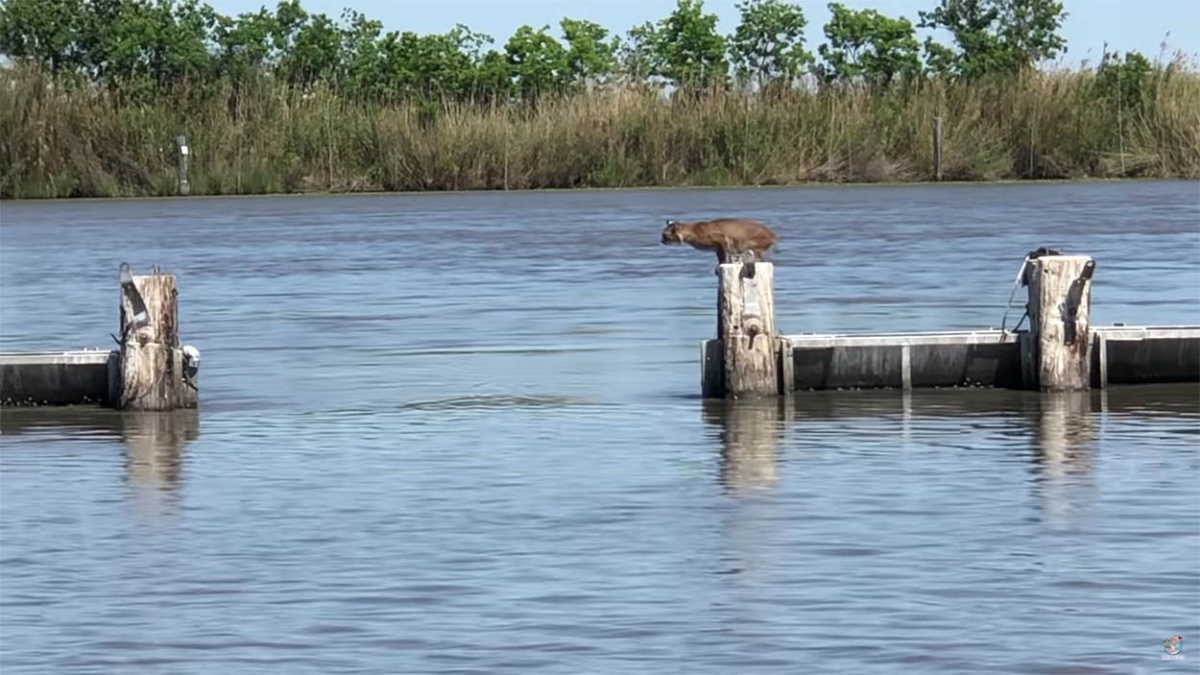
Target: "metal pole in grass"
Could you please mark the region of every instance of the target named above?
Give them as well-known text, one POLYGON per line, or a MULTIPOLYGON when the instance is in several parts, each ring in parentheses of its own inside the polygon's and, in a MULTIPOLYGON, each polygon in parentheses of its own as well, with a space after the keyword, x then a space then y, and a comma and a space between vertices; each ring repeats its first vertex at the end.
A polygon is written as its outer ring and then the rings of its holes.
POLYGON ((934 156, 935 182, 941 182, 943 178, 942 161, 942 140, 943 124, 942 117, 939 116, 934 119, 934 156))
POLYGON ((188 167, 189 149, 185 135, 180 135, 176 137, 177 153, 177 168, 178 194, 186 196, 190 194, 190 187, 188 179, 188 167))

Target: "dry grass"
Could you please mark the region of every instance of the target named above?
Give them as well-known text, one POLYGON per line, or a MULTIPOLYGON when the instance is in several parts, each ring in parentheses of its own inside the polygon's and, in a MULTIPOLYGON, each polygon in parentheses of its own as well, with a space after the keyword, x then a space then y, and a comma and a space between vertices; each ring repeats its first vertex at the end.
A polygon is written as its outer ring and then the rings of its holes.
POLYGON ((345 100, 324 91, 303 95, 268 82, 236 98, 229 90, 207 97, 183 92, 150 105, 125 104, 102 91, 59 88, 35 71, 0 71, 0 192, 4 198, 165 195, 174 192, 174 136, 186 133, 193 151, 190 176, 193 194, 267 193, 309 191, 502 189, 710 185, 761 185, 818 182, 926 181, 933 173, 933 120, 940 115, 945 121, 943 169, 948 180, 1106 177, 1200 177, 1200 72, 1173 66, 1155 71, 1138 111, 1109 103, 1090 72, 1048 72, 1003 82, 967 84, 924 83, 911 89, 875 93, 860 89, 797 91, 767 100, 725 93, 672 101, 653 93, 632 90, 604 91, 543 102, 535 108, 510 109, 454 103, 436 108, 413 104, 386 105, 345 100))

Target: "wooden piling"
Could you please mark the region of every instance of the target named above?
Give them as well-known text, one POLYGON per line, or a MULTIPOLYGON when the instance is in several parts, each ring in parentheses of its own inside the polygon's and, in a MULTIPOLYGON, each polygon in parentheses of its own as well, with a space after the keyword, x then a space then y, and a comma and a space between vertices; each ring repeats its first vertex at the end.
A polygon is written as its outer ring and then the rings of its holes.
POLYGON ((1021 344, 1022 375, 1025 387, 1047 391, 1085 391, 1091 387, 1091 367, 1090 292, 1094 261, 1090 256, 1045 255, 1029 260, 1026 270, 1030 330, 1021 344))
POLYGON ((719 287, 719 334, 720 349, 723 359, 723 387, 725 396, 731 398, 749 398, 759 396, 777 396, 780 392, 778 373, 778 354, 779 342, 775 325, 773 291, 773 264, 764 262, 737 262, 718 265, 719 287))
POLYGON ((196 406, 195 389, 185 381, 185 359, 178 337, 176 277, 156 272, 150 275, 134 276, 126 264, 121 265, 120 351, 120 382, 116 408, 127 410, 150 411, 164 411, 196 406))
POLYGON ((190 194, 190 184, 188 178, 188 162, 190 151, 187 141, 186 136, 180 135, 176 138, 177 160, 177 173, 178 195, 186 196, 190 194))

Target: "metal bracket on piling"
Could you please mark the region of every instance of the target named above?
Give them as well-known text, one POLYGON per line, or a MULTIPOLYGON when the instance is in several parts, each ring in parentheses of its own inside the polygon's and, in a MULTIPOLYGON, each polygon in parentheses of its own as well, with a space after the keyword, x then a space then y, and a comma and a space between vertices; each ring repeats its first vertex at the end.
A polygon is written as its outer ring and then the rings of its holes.
POLYGON ((133 316, 129 318, 122 335, 123 340, 128 333, 146 326, 149 322, 148 312, 143 297, 133 281, 131 269, 128 263, 122 262, 119 269, 119 278, 122 291, 129 299, 134 312, 133 316))
POLYGON ((1086 335, 1080 336, 1078 329, 1078 311, 1082 298, 1085 286, 1092 277, 1095 267, 1095 260, 1089 260, 1085 265, 1079 276, 1072 283, 1064 299, 1060 310, 1064 320, 1064 344, 1075 344, 1078 339, 1087 339, 1086 335))

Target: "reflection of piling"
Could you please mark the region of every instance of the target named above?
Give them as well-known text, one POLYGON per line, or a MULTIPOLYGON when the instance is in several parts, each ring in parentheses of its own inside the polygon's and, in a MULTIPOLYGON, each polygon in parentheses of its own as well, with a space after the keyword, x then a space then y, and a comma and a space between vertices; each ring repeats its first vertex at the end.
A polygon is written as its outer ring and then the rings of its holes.
POLYGON ((1040 408, 1037 441, 1037 459, 1048 473, 1059 473, 1076 469, 1086 469, 1090 467, 1090 450, 1093 437, 1093 422, 1090 391, 1075 392, 1046 392, 1039 399, 1040 408))
POLYGON ((180 479, 182 463, 181 452, 184 446, 199 437, 199 413, 194 408, 167 412, 125 412, 120 415, 121 436, 127 448, 126 469, 129 480, 134 483, 150 485, 169 490, 176 487, 180 479))
POLYGON ((1038 475, 1035 484, 1041 508, 1043 522, 1052 529, 1070 528, 1075 518, 1074 514, 1083 511, 1090 496, 1088 475, 1092 467, 1093 415, 1091 408, 1091 393, 1084 391, 1067 392, 1044 392, 1039 401, 1040 407, 1036 435, 1036 447, 1034 460, 1038 468, 1038 475))
POLYGON ((778 446, 784 432, 784 424, 789 408, 784 402, 773 400, 741 401, 717 399, 708 399, 703 402, 703 420, 721 429, 720 437, 722 444, 720 471, 720 482, 729 489, 738 492, 775 483, 778 446))

